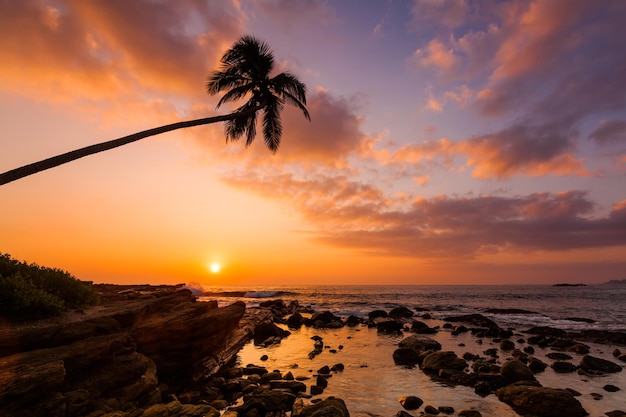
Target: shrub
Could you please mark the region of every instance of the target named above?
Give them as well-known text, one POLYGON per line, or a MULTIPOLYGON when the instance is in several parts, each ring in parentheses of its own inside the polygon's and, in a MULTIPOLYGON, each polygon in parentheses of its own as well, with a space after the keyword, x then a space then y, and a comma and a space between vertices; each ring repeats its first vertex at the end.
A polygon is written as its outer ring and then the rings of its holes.
POLYGON ((79 308, 97 302, 97 295, 91 284, 80 281, 67 272, 56 268, 41 267, 35 264, 27 264, 13 259, 7 254, 0 254, 0 313, 9 318, 17 319, 28 318, 38 318, 58 314, 65 308, 79 308))

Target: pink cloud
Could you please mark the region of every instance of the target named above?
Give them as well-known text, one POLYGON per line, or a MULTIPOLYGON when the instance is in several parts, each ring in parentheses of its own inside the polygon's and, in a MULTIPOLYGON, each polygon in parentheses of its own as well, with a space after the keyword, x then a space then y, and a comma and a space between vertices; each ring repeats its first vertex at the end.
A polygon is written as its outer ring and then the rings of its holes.
POLYGON ((626 120, 603 120, 600 124, 598 128, 593 131, 589 136, 590 139, 601 145, 615 143, 626 142, 626 120))
POLYGON ((269 173, 265 171, 224 178, 228 184, 256 192, 262 196, 286 201, 311 225, 313 238, 330 245, 361 250, 370 253, 421 258, 470 258, 487 253, 530 251, 538 250, 559 251, 573 249, 605 247, 626 245, 626 201, 616 204, 608 215, 600 218, 590 217, 595 207, 584 192, 574 191, 559 193, 539 193, 515 197, 501 197, 495 196, 418 198, 407 206, 407 196, 403 194, 390 198, 378 187, 354 181, 343 175, 335 176, 331 173, 300 176, 286 173, 269 173))
POLYGON ((205 78, 225 48, 239 35, 242 28, 242 18, 235 8, 224 2, 217 3, 186 0, 174 3, 158 3, 144 0, 130 1, 92 1, 62 0, 51 3, 29 0, 5 3, 0 18, 3 46, 0 50, 2 89, 21 95, 34 96, 48 100, 85 100, 118 99, 140 91, 145 94, 167 94, 197 97, 204 96, 205 78), (193 19, 198 17, 201 24, 193 26, 193 19))

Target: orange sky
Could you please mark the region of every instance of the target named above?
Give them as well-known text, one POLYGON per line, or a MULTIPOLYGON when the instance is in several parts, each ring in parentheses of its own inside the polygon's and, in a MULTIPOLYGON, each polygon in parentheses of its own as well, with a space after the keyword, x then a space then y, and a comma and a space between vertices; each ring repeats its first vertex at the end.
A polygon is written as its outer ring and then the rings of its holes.
POLYGON ((596 282, 626 278, 626 56, 621 52, 626 39, 626 3, 618 0, 570 2, 566 0, 504 1, 383 2, 319 1, 282 3, 274 0, 157 2, 133 1, 26 0, 0 3, 0 171, 166 123, 221 114, 229 109, 214 109, 218 99, 204 93, 206 76, 215 69, 223 52, 241 35, 249 33, 267 41, 276 53, 278 71, 289 70, 307 84, 311 124, 296 111, 285 109, 283 142, 275 156, 259 140, 247 149, 241 143, 225 144, 222 125, 213 125, 169 133, 67 164, 0 187, 0 251, 18 259, 66 269, 82 280, 118 283, 199 283, 210 285, 369 284, 466 284, 596 282), (209 270, 213 262, 222 265, 218 274, 209 270))

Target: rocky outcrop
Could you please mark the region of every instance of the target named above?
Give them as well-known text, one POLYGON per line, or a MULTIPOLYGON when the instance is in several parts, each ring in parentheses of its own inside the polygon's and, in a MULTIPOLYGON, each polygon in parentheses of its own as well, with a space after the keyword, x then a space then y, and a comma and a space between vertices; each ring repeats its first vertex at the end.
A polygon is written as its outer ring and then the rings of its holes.
POLYGON ((522 415, 531 415, 539 417, 560 417, 564 416, 573 417, 582 417, 588 415, 578 400, 568 390, 524 385, 517 385, 513 384, 496 390, 496 396, 502 401, 506 403, 522 415))
POLYGON ((2 327, 0 333, 0 415, 16 415, 74 417, 84 416, 96 410, 120 411, 162 405, 166 396, 164 390, 185 386, 201 380, 220 370, 253 335, 252 329, 260 323, 272 320, 269 310, 246 311, 244 303, 238 303, 219 309, 216 303, 197 302, 190 291, 172 286, 148 287, 117 287, 107 286, 103 304, 82 312, 71 312, 57 319, 2 327))
POLYGON ((327 399, 312 405, 304 407, 301 412, 292 414, 292 416, 307 417, 349 417, 349 413, 344 401, 341 398, 329 397, 327 399))

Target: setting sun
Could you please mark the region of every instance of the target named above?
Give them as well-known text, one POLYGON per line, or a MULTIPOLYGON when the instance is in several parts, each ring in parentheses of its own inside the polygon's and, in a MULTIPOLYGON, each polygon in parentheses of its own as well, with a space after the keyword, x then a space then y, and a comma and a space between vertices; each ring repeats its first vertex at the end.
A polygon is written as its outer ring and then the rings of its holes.
POLYGON ((221 269, 221 265, 218 263, 215 262, 210 265, 210 271, 214 274, 218 273, 221 269))

